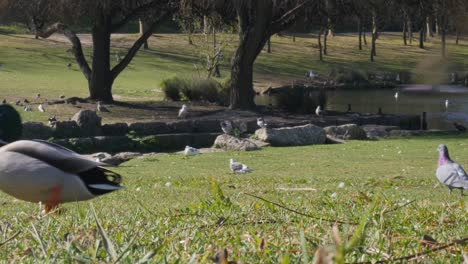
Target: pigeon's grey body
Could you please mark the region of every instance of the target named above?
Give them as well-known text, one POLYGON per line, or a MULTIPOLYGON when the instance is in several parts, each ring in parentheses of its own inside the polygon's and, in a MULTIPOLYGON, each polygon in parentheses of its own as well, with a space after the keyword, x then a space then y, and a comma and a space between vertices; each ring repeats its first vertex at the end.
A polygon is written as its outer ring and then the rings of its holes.
POLYGON ((231 134, 233 129, 233 127, 232 122, 228 120, 225 120, 220 123, 222 131, 226 134, 231 134))
POLYGON ((436 171, 436 176, 440 182, 448 187, 450 194, 453 189, 461 189, 462 195, 464 189, 468 189, 468 176, 462 167, 457 163, 451 160, 448 151, 447 147, 441 143, 438 148, 439 154, 438 167, 436 171))
POLYGON ((251 172, 251 169, 246 166, 246 165, 239 162, 236 162, 232 159, 230 159, 230 170, 235 173, 238 174, 243 174, 251 172))

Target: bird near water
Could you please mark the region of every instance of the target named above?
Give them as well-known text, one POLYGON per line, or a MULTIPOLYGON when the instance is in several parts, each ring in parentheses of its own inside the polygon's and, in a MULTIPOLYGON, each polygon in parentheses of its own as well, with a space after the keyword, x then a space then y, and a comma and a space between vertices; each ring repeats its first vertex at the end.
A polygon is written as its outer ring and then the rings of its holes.
POLYGON ((399 96, 399 92, 397 91, 394 95, 395 100, 398 101, 399 96))
POLYGON ((34 140, 18 140, 22 133, 22 126, 21 119, 17 111, 9 105, 0 105, 0 139, 2 147, 0 147, 0 190, 18 199, 36 203, 40 202, 46 205, 44 212, 48 213, 62 203, 88 200, 124 188, 120 185, 122 177, 118 174, 104 168, 104 164, 95 161, 80 155, 64 147, 44 141, 34 140))
POLYGON ((449 189, 449 193, 451 193, 453 189, 461 189, 461 195, 463 195, 463 190, 468 190, 468 176, 462 167, 462 166, 452 160, 451 159, 446 145, 442 144, 438 146, 437 151, 439 152, 438 167, 436 171, 436 175, 437 179, 449 189))
POLYGON ((184 155, 187 156, 193 156, 201 154, 199 153, 201 152, 197 149, 193 147, 191 147, 187 145, 184 150, 184 155))
POLYGON ((257 125, 261 128, 266 128, 268 125, 265 121, 263 117, 259 117, 258 119, 257 117, 257 125))
POLYGON ((106 107, 99 101, 98 100, 97 108, 98 112, 110 112, 107 107, 106 107))
POLYGON ((187 106, 184 103, 178 113, 178 118, 186 118, 186 117, 188 114, 187 106))

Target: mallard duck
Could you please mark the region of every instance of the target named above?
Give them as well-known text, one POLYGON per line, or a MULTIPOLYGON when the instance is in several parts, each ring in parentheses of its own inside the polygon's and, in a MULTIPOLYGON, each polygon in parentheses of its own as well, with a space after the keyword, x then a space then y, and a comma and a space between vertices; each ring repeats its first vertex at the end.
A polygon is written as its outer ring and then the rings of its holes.
POLYGON ((17 140, 22 131, 20 115, 9 105, 0 105, 0 137, 4 145, 0 150, 0 190, 18 199, 33 202, 40 202, 45 204, 45 214, 49 212, 61 203, 88 200, 107 193, 121 189, 121 176, 118 174, 104 168, 102 163, 89 159, 61 146, 44 141, 34 140, 17 140), (8 144, 4 141, 15 141, 8 144))

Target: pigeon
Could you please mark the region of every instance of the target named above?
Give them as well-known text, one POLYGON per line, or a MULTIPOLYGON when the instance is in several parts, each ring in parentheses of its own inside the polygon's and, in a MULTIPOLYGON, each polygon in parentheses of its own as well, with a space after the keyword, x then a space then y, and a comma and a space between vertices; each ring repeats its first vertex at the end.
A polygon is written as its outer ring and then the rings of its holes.
POLYGON ((184 118, 186 117, 188 113, 187 108, 185 104, 183 104, 181 109, 179 110, 178 117, 180 118, 184 118))
POLYGON ((439 153, 438 166, 436 172, 436 176, 440 182, 448 187, 450 194, 452 191, 452 189, 461 189, 461 193, 463 196, 463 190, 466 189, 468 190, 468 176, 462 167, 458 164, 451 160, 449 154, 447 146, 443 144, 440 144, 437 149, 439 153))
POLYGON ((40 112, 45 112, 45 109, 42 104, 39 104, 38 109, 40 112))
POLYGON ((257 119, 257 125, 261 128, 265 128, 269 125, 264 121, 264 118, 262 117, 258 118, 257 119))
POLYGON ((97 108, 98 112, 110 112, 105 106, 101 104, 101 101, 98 101, 97 108))
POLYGON ((191 147, 187 145, 185 148, 184 153, 185 156, 192 156, 199 155, 200 153, 200 151, 198 149, 191 147))
POLYGON ((27 104, 28 103, 29 103, 31 102, 27 99, 24 99, 23 102, 27 104))
POLYGON ((230 169, 233 173, 240 174, 250 173, 251 171, 252 170, 245 165, 239 162, 236 162, 232 159, 230 159, 230 169))
POLYGON ((49 126, 55 126, 55 125, 57 121, 55 114, 52 118, 48 118, 48 122, 49 126))
POLYGON ((99 154, 95 155, 95 161, 98 163, 102 163, 103 159, 107 157, 106 156, 104 153, 97 153, 99 154))
POLYGON ((317 106, 316 111, 315 109, 315 114, 320 117, 321 116, 323 115, 323 111, 320 106, 321 105, 317 106))
POLYGON ((233 129, 232 122, 228 120, 225 120, 220 123, 222 131, 226 134, 231 134, 233 129))
POLYGON ((466 127, 456 122, 453 123, 453 124, 457 131, 461 132, 465 132, 466 131, 466 127))
POLYGON ((397 91, 394 95, 395 100, 397 101, 399 96, 399 92, 397 91))
POLYGON ((18 99, 15 103, 16 107, 17 106, 21 105, 21 101, 19 100, 18 99))
POLYGON ((447 111, 448 108, 450 103, 448 99, 446 99, 445 102, 445 107, 447 111))
POLYGON ((32 111, 32 108, 28 106, 24 106, 23 109, 24 111, 28 112, 32 111))

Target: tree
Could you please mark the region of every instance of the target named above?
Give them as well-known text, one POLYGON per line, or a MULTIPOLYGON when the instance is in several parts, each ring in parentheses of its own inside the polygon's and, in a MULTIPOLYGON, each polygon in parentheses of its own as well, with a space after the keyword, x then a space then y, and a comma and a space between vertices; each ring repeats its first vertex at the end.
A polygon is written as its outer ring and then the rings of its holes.
POLYGON ((255 107, 254 98, 255 94, 253 88, 253 65, 256 59, 270 37, 290 27, 295 21, 299 17, 299 13, 309 0, 300 0, 302 1, 290 0, 279 1, 271 0, 258 0, 254 1, 248 0, 232 0, 238 18, 239 28, 239 44, 232 60, 231 73, 230 109, 251 109, 255 107))
POLYGON ((81 71, 88 81, 89 99, 107 102, 113 102, 112 89, 113 83, 119 75, 130 63, 138 51, 164 19, 168 18, 178 9, 177 1, 157 0, 141 0, 137 1, 125 0, 84 0, 80 1, 66 0, 48 0, 48 4, 54 7, 50 12, 50 16, 57 21, 49 25, 44 25, 37 29, 37 35, 42 38, 47 38, 56 33, 62 34, 72 43, 72 52, 81 71), (147 25, 144 33, 139 36, 132 46, 122 58, 118 60, 117 65, 111 68, 111 56, 110 47, 112 34, 130 22, 143 17, 147 25), (73 21, 88 22, 91 29, 93 51, 90 65, 84 55, 80 38, 71 28, 73 21))

